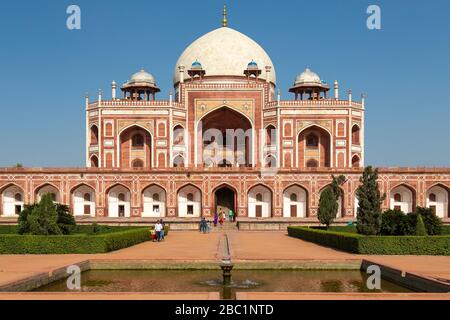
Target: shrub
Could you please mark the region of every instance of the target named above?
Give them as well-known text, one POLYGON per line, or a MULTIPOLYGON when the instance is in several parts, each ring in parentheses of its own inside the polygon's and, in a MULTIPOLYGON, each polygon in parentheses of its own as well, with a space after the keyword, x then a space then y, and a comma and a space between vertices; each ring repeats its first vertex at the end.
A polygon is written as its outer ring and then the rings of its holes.
POLYGON ((381 205, 385 198, 385 194, 381 195, 378 184, 378 171, 370 166, 365 168, 362 176, 360 179, 360 183, 361 183, 356 192, 357 199, 359 204, 357 212, 357 229, 359 234, 370 235, 375 235, 380 234, 382 222, 381 212, 381 205))
POLYGON ((134 228, 134 229, 118 232, 114 232, 98 235, 58 235, 54 236, 32 235, 0 235, 0 254, 85 254, 102 253, 117 250, 150 240, 149 228, 134 228))
POLYGON ((288 227, 288 235, 294 237, 326 246, 353 253, 364 254, 389 255, 450 255, 450 236, 370 236, 365 236, 356 234, 341 232, 333 232, 300 227, 288 227))
POLYGON ((58 235, 62 233, 57 223, 58 219, 58 215, 54 204, 52 200, 52 196, 49 194, 45 194, 42 198, 38 205, 34 207, 30 214, 27 217, 27 221, 29 225, 29 230, 31 234, 36 235, 58 235))
POLYGON ((380 231, 381 235, 396 235, 396 236, 404 234, 403 225, 405 219, 405 215, 402 211, 396 210, 388 210, 383 213, 381 217, 382 219, 380 231))
POLYGON ((50 235, 63 234, 67 235, 72 233, 76 225, 75 219, 69 212, 69 207, 62 204, 54 204, 50 195, 46 194, 42 198, 39 204, 25 205, 18 218, 18 234, 40 234, 44 235, 48 234, 50 235), (39 216, 33 216, 36 212, 39 216), (56 227, 54 220, 56 216, 56 227), (32 228, 32 224, 29 222, 33 222, 33 231, 32 228), (51 224, 51 230, 48 228, 51 224), (45 200, 45 207, 44 204, 44 198, 45 200))
POLYGON ((415 235, 418 236, 426 236, 427 234, 426 228, 425 227, 424 222, 421 215, 419 214, 417 218, 416 228, 415 235))
POLYGON ((438 235, 442 234, 442 220, 434 214, 432 210, 430 208, 416 207, 415 213, 422 216, 425 227, 428 235, 438 235))

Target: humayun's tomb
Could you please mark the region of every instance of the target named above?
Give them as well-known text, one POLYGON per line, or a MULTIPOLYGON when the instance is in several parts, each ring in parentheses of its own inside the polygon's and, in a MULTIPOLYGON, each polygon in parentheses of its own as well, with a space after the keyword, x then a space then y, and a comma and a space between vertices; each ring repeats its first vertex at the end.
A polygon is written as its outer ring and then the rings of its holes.
MULTIPOLYGON (((117 221, 152 221, 159 217, 180 222, 211 216, 218 209, 232 209, 241 221, 297 221, 316 221, 320 192, 330 183, 332 175, 344 174, 347 180, 342 186, 343 193, 338 214, 341 221, 355 219, 357 204, 355 194, 365 161, 365 97, 357 101, 350 91, 343 96, 336 81, 330 86, 308 68, 297 76, 291 88, 292 100, 281 100, 276 87, 276 69, 267 53, 255 41, 226 25, 225 19, 223 26, 202 36, 187 47, 176 62, 173 78, 174 92, 170 92, 168 100, 159 100, 156 96, 160 90, 154 77, 142 69, 120 86, 113 82, 109 101, 100 91, 96 101, 85 100, 86 124, 86 168, 0 168, 0 221, 12 221, 27 203, 35 203, 45 193, 51 193, 55 201, 69 205, 73 214, 80 220, 117 221)), ((438 216, 447 220, 449 215, 450 168, 379 168, 380 189, 387 194, 383 209, 397 208, 409 213, 416 206, 431 207, 438 216)))

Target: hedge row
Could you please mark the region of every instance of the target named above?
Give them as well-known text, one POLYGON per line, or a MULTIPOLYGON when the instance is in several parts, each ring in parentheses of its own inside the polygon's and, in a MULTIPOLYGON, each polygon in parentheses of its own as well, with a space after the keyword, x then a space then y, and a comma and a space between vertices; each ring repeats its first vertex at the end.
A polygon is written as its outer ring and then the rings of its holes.
POLYGON ((298 238, 307 241, 334 248, 352 253, 363 254, 392 255, 450 255, 450 236, 446 235, 442 236, 367 236, 351 233, 327 231, 301 227, 289 227, 288 232, 289 236, 298 238))
POLYGON ((121 249, 147 241, 151 239, 150 235, 149 228, 138 228, 140 229, 129 230, 97 235, 77 235, 55 236, 16 235, 8 234, 0 235, 0 254, 86 254, 103 253, 121 249))

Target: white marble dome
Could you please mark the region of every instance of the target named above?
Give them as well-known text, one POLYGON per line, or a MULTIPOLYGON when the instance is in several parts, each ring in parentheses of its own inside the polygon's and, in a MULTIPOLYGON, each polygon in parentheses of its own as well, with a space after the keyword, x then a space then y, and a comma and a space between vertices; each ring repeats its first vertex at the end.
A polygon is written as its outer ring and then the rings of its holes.
POLYGON ((147 83, 145 84, 155 85, 155 79, 152 75, 148 73, 143 69, 140 70, 140 71, 132 75, 131 79, 128 82, 129 85, 141 83, 147 83))
POLYGON ((206 34, 196 40, 186 48, 179 58, 176 64, 174 74, 174 84, 178 83, 180 79, 180 73, 177 66, 184 66, 185 70, 184 79, 190 78, 187 72, 193 62, 197 60, 201 62, 203 68, 206 72, 206 77, 211 76, 244 76, 244 71, 250 61, 254 60, 263 72, 258 78, 266 80, 267 76, 265 66, 270 66, 269 80, 276 85, 276 71, 270 58, 263 48, 253 40, 245 35, 233 29, 226 27, 221 27, 206 34))
POLYGON ((306 70, 299 75, 297 77, 295 81, 295 85, 300 84, 322 84, 322 82, 319 76, 308 68, 306 68, 306 70))

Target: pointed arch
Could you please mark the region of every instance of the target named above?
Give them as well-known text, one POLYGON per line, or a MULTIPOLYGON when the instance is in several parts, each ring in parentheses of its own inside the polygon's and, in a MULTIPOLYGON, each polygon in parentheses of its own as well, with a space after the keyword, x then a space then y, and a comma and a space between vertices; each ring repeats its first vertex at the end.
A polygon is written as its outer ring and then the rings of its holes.
POLYGON ((71 204, 72 212, 74 216, 88 216, 95 217, 96 201, 96 195, 95 188, 85 183, 80 183, 71 188, 70 193, 71 204))
POLYGON ((61 203, 61 196, 59 188, 53 184, 48 182, 42 184, 34 189, 35 202, 39 202, 44 194, 49 193, 52 195, 52 200, 57 203, 61 203))
POLYGON ((232 185, 228 183, 222 183, 213 188, 214 202, 214 207, 215 213, 221 214, 221 210, 226 218, 230 210, 232 210, 235 217, 237 216, 238 200, 238 192, 236 188, 232 185))
POLYGON ((137 123, 133 123, 121 129, 118 135, 119 144, 118 145, 117 159, 121 168, 133 168, 133 161, 140 158, 144 164, 143 168, 152 168, 154 161, 154 138, 152 133, 145 127, 137 123))
POLYGON ((247 195, 248 205, 248 217, 255 218, 267 218, 272 217, 273 191, 271 188, 266 185, 258 183, 248 189, 247 195))
POLYGON ((308 190, 303 186, 299 184, 295 183, 286 187, 283 191, 283 217, 299 217, 304 218, 308 216, 308 200, 309 198, 308 194, 308 190))
POLYGON ((206 160, 210 159, 209 163, 216 164, 224 164, 223 159, 226 159, 232 165, 247 166, 254 165, 256 158, 255 145, 256 137, 253 122, 248 116, 239 110, 224 105, 207 112, 196 122, 194 143, 195 149, 194 158, 196 164, 205 165, 206 160))
POLYGON ((408 213, 414 211, 416 204, 416 189, 412 186, 406 183, 399 183, 390 189, 389 193, 390 195, 390 209, 395 210, 399 210, 408 213))
POLYGON ((172 131, 173 143, 174 146, 178 145, 179 146, 183 146, 185 143, 185 129, 181 124, 177 124, 173 127, 172 131))
POLYGON ((297 151, 296 150, 297 167, 306 168, 314 162, 309 160, 315 160, 319 167, 331 167, 332 136, 329 130, 320 125, 314 123, 307 126, 298 133, 296 141, 297 151))
POLYGON ((184 167, 185 165, 185 160, 183 156, 184 155, 178 154, 176 154, 173 160, 173 167, 184 167))
POLYGON ((354 155, 352 158, 352 168, 360 168, 360 156, 358 155, 354 155))
POLYGON ((130 209, 131 205, 131 193, 130 188, 121 183, 116 183, 106 189, 105 193, 107 208, 108 217, 130 217, 131 215, 130 209))
POLYGON ((1 204, 0 212, 0 216, 11 217, 17 216, 23 209, 24 205, 24 199, 25 193, 23 188, 18 185, 14 183, 10 183, 0 187, 0 206, 1 204))
POLYGON ((441 183, 436 183, 428 188, 426 192, 426 207, 431 209, 436 215, 441 218, 445 218, 449 217, 450 207, 449 199, 450 197, 450 189, 445 185, 441 183))
POLYGON ((189 183, 178 188, 177 192, 178 214, 179 217, 200 217, 202 208, 202 193, 201 189, 193 184, 189 183))
POLYGON ((148 185, 142 189, 142 217, 166 217, 166 204, 167 194, 166 190, 163 186, 153 183, 148 185))
POLYGON ((352 127, 352 144, 355 145, 360 145, 361 141, 360 135, 360 126, 358 124, 354 124, 352 127))
POLYGON ((98 124, 93 124, 90 126, 89 135, 89 142, 91 146, 98 145, 99 137, 99 129, 97 125, 98 124))
POLYGON ((90 158, 90 167, 94 168, 98 168, 99 166, 99 161, 98 156, 94 154, 90 158))

